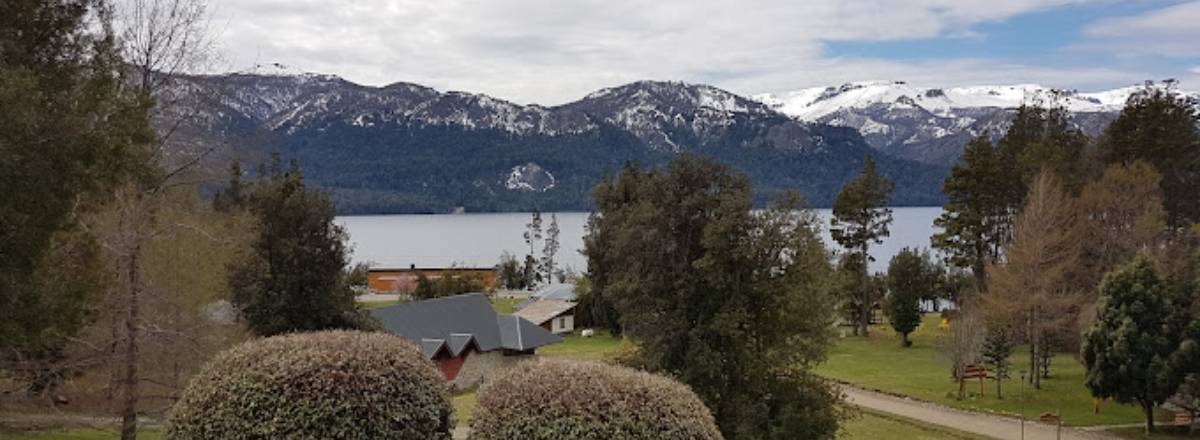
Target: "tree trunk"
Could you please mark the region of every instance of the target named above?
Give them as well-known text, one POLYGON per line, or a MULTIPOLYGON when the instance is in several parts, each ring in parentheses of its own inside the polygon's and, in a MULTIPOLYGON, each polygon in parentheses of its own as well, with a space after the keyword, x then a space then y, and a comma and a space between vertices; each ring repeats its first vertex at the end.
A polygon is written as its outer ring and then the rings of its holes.
POLYGON ((975 263, 972 268, 976 291, 981 294, 986 293, 987 287, 987 280, 984 257, 980 256, 975 263))
MULTIPOLYGON (((123 399, 121 411, 122 423, 121 440, 135 440, 137 435, 138 371, 138 338, 139 304, 141 289, 139 259, 141 242, 139 216, 134 215, 132 220, 124 225, 128 231, 126 252, 127 290, 127 304, 125 320, 125 334, 123 375, 123 399)), ((133 201, 133 210, 140 210, 140 201, 133 201)))
POLYGON ((1145 419, 1145 434, 1149 435, 1154 432, 1154 424, 1153 409, 1153 405, 1143 401, 1142 406, 1145 419))
POLYGON ((1002 378, 1000 374, 997 374, 995 378, 996 384, 996 391, 998 400, 1003 400, 1002 387, 1002 378))
POLYGON ((1036 321, 1037 319, 1036 310, 1032 310, 1029 317, 1028 332, 1030 340, 1030 362, 1029 375, 1028 379, 1030 384, 1036 389, 1040 389, 1040 366, 1038 349, 1041 342, 1039 333, 1036 327, 1036 321))
POLYGON ((906 333, 908 332, 902 333, 902 338, 901 343, 902 347, 907 348, 911 346, 911 344, 909 340, 908 339, 908 333, 906 333))
POLYGON ((860 314, 860 323, 861 331, 863 336, 869 336, 869 328, 871 317, 871 305, 869 301, 864 301, 861 307, 860 314))
POLYGON ((965 397, 965 381, 964 368, 959 366, 956 373, 958 385, 958 389, 957 400, 963 400, 965 397))

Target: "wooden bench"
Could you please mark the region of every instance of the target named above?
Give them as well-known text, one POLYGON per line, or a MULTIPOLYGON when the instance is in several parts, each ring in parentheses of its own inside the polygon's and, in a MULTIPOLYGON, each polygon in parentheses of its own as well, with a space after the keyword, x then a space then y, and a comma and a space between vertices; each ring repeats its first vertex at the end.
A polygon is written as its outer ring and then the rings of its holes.
POLYGON ((979 379, 980 393, 980 397, 984 397, 984 383, 987 378, 988 380, 988 370, 983 366, 971 364, 973 365, 967 365, 964 369, 963 378, 964 380, 975 379, 979 379))

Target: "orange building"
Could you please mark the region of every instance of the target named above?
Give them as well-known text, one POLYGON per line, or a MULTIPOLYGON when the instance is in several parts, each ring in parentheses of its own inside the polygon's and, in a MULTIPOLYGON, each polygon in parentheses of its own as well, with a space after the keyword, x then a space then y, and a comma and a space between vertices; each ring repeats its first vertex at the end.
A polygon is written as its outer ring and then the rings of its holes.
POLYGON ((374 292, 401 293, 412 293, 416 288, 418 278, 423 275, 430 280, 435 280, 443 276, 454 276, 473 277, 477 279, 484 290, 490 290, 496 286, 496 275, 493 268, 468 268, 462 267, 440 268, 419 268, 414 265, 406 268, 372 267, 368 273, 368 289, 374 292))

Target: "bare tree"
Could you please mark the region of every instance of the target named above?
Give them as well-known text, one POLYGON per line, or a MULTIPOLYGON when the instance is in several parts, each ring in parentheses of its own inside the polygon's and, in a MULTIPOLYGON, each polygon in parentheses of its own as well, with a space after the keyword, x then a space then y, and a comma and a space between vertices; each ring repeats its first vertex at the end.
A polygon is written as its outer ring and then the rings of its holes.
MULTIPOLYGON (((186 119, 175 114, 174 119, 158 129, 158 134, 148 147, 143 159, 160 172, 135 177, 121 187, 115 197, 114 210, 117 214, 116 229, 106 244, 117 263, 121 290, 114 298, 114 315, 119 318, 112 321, 113 348, 118 354, 120 370, 115 376, 121 398, 119 413, 122 419, 122 440, 136 439, 140 377, 138 367, 145 322, 141 313, 146 292, 143 255, 148 240, 153 239, 164 194, 198 163, 205 153, 167 157, 176 130, 186 119)), ((213 47, 208 30, 210 18, 205 0, 120 0, 110 14, 120 31, 123 60, 127 63, 134 92, 145 104, 152 122, 162 116, 163 109, 171 106, 155 102, 175 75, 195 70, 208 60, 213 47)))
POLYGON ((940 343, 943 353, 951 363, 953 376, 958 385, 957 399, 961 400, 965 398, 965 377, 967 367, 980 361, 982 348, 984 339, 985 327, 978 311, 978 305, 967 301, 960 309, 950 324, 950 331, 941 337, 940 343))
POLYGON ((1080 288, 1075 281, 1081 252, 1079 232, 1074 199, 1064 192, 1052 173, 1043 170, 1033 181, 1025 206, 1015 222, 1014 239, 1004 247, 1007 261, 989 269, 989 293, 984 300, 984 305, 991 321, 995 323, 1007 322, 1021 331, 1021 335, 1028 343, 1030 351, 1030 384, 1039 389, 1042 375, 1035 372, 1049 371, 1042 367, 1046 359, 1038 354, 1045 353, 1051 337, 1059 336, 1073 327, 1081 304, 1080 288))

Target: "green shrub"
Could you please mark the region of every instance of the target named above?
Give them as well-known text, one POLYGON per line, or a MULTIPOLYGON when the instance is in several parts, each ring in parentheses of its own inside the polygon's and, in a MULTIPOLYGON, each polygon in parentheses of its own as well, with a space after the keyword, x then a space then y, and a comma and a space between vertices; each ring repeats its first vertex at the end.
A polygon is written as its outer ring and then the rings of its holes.
POLYGON ((688 387, 671 379, 623 367, 594 363, 543 360, 523 363, 499 375, 479 390, 477 407, 471 420, 472 438, 482 440, 518 439, 531 440, 564 440, 587 439, 620 440, 645 439, 678 439, 701 440, 722 438, 708 409, 688 387))
POLYGON ((167 438, 175 440, 210 439, 449 439, 451 406, 441 375, 413 344, 389 334, 346 331, 327 331, 278 336, 249 342, 219 354, 195 376, 169 415, 167 438))

